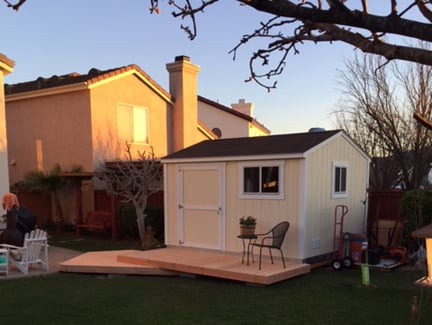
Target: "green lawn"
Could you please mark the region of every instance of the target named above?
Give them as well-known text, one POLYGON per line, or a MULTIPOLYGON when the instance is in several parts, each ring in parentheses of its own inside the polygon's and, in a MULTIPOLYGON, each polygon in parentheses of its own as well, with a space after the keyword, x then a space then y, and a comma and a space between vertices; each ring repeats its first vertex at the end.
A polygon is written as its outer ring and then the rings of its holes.
MULTIPOLYGON (((361 287, 361 274, 359 268, 337 272, 322 267, 309 274, 266 287, 250 286, 238 282, 202 277, 113 276, 74 274, 61 274, 4 281, 0 281, 1 305, 0 324, 174 324, 363 324, 411 324, 409 314, 411 298, 415 295, 421 297, 421 319, 419 324, 432 324, 432 289, 421 289, 413 283, 424 274, 417 271, 408 271, 401 268, 391 271, 370 271, 371 288, 361 287)), ((112 245, 112 241, 99 239, 99 248, 112 245)), ((66 246, 71 243, 76 244, 73 237, 60 239, 66 246)), ((89 244, 91 238, 78 241, 89 244)), ((52 237, 51 244, 56 241, 52 237)))

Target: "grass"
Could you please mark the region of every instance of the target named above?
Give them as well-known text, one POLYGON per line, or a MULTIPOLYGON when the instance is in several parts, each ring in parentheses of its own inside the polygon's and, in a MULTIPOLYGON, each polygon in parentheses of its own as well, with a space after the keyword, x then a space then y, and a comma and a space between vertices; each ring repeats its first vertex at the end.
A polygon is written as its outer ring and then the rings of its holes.
MULTIPOLYGON (((413 283, 424 275, 418 271, 409 271, 402 268, 391 271, 370 271, 371 287, 362 287, 360 269, 355 269, 336 272, 323 267, 309 274, 266 287, 249 286, 239 282, 203 277, 110 276, 75 274, 61 274, 32 278, 25 278, 0 282, 0 292, 3 297, 0 318, 1 324, 30 323, 35 324, 308 324, 397 324, 411 324, 409 314, 412 297, 417 294, 421 300, 421 319, 419 324, 432 324, 432 289, 422 289, 413 283)), ((110 239, 84 237, 80 242, 65 234, 63 238, 54 235, 50 240, 51 246, 57 241, 66 247, 97 244, 95 248, 118 249, 110 239)), ((84 250, 95 250, 91 246, 86 246, 84 250)), ((121 241, 118 245, 126 245, 126 241, 121 241)))

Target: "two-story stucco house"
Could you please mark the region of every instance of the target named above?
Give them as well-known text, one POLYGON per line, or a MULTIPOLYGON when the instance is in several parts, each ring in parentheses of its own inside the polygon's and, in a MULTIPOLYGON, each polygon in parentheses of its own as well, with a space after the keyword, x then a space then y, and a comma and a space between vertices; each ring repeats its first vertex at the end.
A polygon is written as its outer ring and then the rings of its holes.
POLYGON ((235 136, 268 135, 270 131, 251 116, 251 104, 241 101, 232 108, 225 107, 197 95, 197 76, 201 67, 192 63, 188 57, 180 56, 166 66, 169 76, 169 90, 165 90, 137 65, 131 65, 104 71, 92 69, 86 74, 74 73, 10 85, 5 85, 6 103, 6 124, 19 127, 11 127, 7 130, 9 162, 12 162, 9 174, 11 184, 21 181, 26 172, 33 170, 48 171, 57 163, 66 171, 74 166, 81 166, 83 171, 92 172, 104 161, 122 158, 126 143, 131 144, 132 153, 148 151, 153 148, 156 156, 161 157, 204 140, 235 136))

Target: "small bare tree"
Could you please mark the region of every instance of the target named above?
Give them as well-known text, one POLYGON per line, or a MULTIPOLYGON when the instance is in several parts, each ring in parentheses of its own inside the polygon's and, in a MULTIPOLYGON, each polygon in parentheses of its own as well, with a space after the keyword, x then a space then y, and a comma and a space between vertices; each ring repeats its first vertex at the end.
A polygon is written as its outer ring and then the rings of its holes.
POLYGON ((346 62, 346 71, 340 71, 340 83, 343 96, 343 101, 335 112, 339 128, 345 129, 356 142, 372 157, 377 157, 372 161, 371 170, 371 183, 372 189, 390 189, 398 182, 407 189, 415 189, 420 187, 432 164, 432 143, 429 131, 410 117, 415 113, 428 119, 432 119, 432 90, 429 86, 432 82, 432 67, 419 64, 407 64, 403 70, 397 64, 386 64, 381 57, 364 55, 362 60, 358 56, 352 61, 346 62))
POLYGON ((163 180, 163 172, 161 162, 155 157, 153 147, 149 153, 143 152, 138 152, 138 159, 134 159, 131 150, 130 144, 127 144, 126 146, 124 159, 112 162, 106 162, 104 166, 98 169, 98 176, 105 182, 107 192, 120 197, 122 202, 127 203, 132 203, 135 209, 139 234, 142 246, 144 246, 145 230, 145 210, 147 206, 148 198, 152 195, 162 190, 163 180))

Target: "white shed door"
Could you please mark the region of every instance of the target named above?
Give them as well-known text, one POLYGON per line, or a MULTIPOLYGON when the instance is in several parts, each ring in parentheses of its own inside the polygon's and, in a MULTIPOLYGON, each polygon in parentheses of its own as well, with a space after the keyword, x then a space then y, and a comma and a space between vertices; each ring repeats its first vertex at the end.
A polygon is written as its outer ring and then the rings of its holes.
POLYGON ((225 222, 223 192, 223 179, 224 169, 223 165, 215 165, 207 166, 180 166, 179 171, 178 208, 178 231, 179 245, 194 247, 224 250, 224 232, 225 222))

